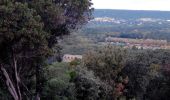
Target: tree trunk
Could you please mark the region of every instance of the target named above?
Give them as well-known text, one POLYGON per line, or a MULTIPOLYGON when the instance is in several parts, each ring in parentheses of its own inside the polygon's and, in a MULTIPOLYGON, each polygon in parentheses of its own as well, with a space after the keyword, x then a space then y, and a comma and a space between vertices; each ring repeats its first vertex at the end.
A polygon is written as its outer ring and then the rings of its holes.
POLYGON ((6 70, 1 63, 0 68, 6 80, 6 84, 10 93, 14 99, 15 100, 20 100, 18 95, 17 92, 17 91, 14 85, 9 76, 9 75, 6 70))
POLYGON ((36 95, 35 100, 40 100, 40 98, 41 86, 42 82, 41 84, 40 79, 41 75, 40 77, 41 70, 39 65, 37 66, 36 67, 36 95))
POLYGON ((40 100, 40 97, 38 93, 36 95, 36 100, 40 100))
POLYGON ((20 80, 17 69, 17 62, 15 58, 15 56, 13 56, 13 64, 15 72, 16 84, 16 86, 19 98, 18 100, 22 100, 21 90, 20 89, 20 80))
POLYGON ((14 68, 14 72, 15 76, 14 74, 15 80, 14 82, 14 80, 12 81, 10 76, 14 75, 13 74, 9 74, 2 64, 1 63, 0 68, 6 80, 6 85, 8 88, 8 90, 14 99, 15 100, 22 100, 22 97, 20 87, 20 81, 21 83, 20 78, 18 74, 17 67, 17 61, 14 55, 12 55, 12 65, 11 63, 13 70, 14 68))

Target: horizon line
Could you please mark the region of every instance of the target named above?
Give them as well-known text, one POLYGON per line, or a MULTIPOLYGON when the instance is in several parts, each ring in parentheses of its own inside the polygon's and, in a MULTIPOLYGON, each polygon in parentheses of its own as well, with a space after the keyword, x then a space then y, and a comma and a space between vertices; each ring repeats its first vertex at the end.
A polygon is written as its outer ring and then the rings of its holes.
POLYGON ((95 9, 100 10, 124 10, 137 11, 159 11, 166 12, 170 12, 170 10, 144 10, 140 9, 142 10, 138 9, 118 9, 106 8, 94 8, 95 11, 95 9))

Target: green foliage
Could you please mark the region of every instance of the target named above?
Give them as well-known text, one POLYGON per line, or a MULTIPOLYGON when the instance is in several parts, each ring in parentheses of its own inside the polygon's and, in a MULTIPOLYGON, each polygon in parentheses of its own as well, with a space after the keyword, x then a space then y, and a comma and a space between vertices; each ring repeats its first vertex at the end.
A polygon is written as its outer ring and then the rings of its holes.
MULTIPOLYGON (((109 85, 111 90, 111 97, 112 99, 116 99, 120 96, 121 96, 125 88, 123 87, 128 83, 124 83, 123 79, 124 80, 127 76, 125 75, 121 75, 122 70, 125 66, 127 58, 127 50, 123 49, 124 48, 119 48, 111 46, 106 46, 105 48, 101 48, 98 50, 87 53, 84 57, 83 62, 83 66, 94 72, 94 75, 104 82, 104 83, 109 85), (120 87, 119 83, 123 85, 120 87)), ((107 95, 109 95, 108 93, 107 95)))
POLYGON ((111 48, 105 48, 97 51, 93 51, 89 53, 86 54, 83 60, 84 67, 86 67, 90 70, 93 71, 95 76, 100 78, 102 80, 107 83, 107 81, 111 87, 112 85, 113 91, 113 97, 111 98, 120 98, 125 95, 126 99, 133 99, 142 100, 146 98, 149 100, 151 100, 154 98, 158 98, 156 94, 157 93, 159 93, 160 98, 168 99, 168 95, 167 94, 169 90, 168 83, 168 75, 164 76, 162 70, 165 66, 169 65, 170 57, 170 52, 167 50, 153 50, 155 51, 149 50, 134 50, 132 49, 126 50, 119 48, 113 48, 109 47, 111 48), (154 85, 159 85, 161 88, 161 95, 158 91, 159 89, 154 85), (149 93, 153 94, 151 95, 147 94, 149 93), (167 85, 162 85, 165 83, 167 85))
POLYGON ((85 100, 83 99, 90 100, 95 100, 99 99, 104 100, 110 100, 111 98, 112 93, 111 90, 112 87, 102 82, 100 79, 96 78, 92 72, 87 70, 87 69, 80 67, 76 67, 76 69, 70 68, 72 67, 68 65, 70 64, 64 63, 55 63, 47 67, 46 71, 46 76, 47 80, 44 86, 44 90, 42 94, 42 100, 50 99, 53 100, 85 100))
POLYGON ((74 71, 70 72, 70 74, 71 80, 75 79, 75 78, 77 75, 76 71, 74 71))
MULTIPOLYGON (((168 100, 169 86, 169 72, 162 72, 163 66, 168 64, 170 59, 170 52, 165 50, 157 50, 153 51, 149 50, 125 50, 121 48, 113 48, 109 47, 95 52, 96 53, 91 53, 91 56, 84 56, 87 57, 92 57, 92 54, 94 54, 93 57, 102 57, 100 62, 103 61, 109 61, 102 58, 109 59, 114 58, 114 60, 110 60, 110 63, 105 63, 116 66, 114 67, 125 66, 120 69, 118 68, 113 68, 112 70, 117 70, 117 74, 114 74, 112 81, 116 84, 107 83, 107 81, 111 81, 111 79, 107 78, 102 82, 100 78, 109 73, 102 73, 106 70, 102 69, 100 71, 88 68, 92 71, 87 70, 85 67, 87 67, 87 64, 93 64, 94 67, 96 63, 99 68, 99 63, 90 62, 92 63, 87 63, 83 62, 85 66, 79 67, 75 70, 67 63, 55 63, 47 67, 46 72, 45 70, 47 80, 43 88, 42 99, 44 100, 48 99, 57 100, 85 100, 83 99, 90 100, 95 100, 100 98, 102 100, 112 100, 117 95, 119 99, 124 96, 128 99, 135 98, 141 100, 145 98, 148 100, 153 100, 151 99, 160 100, 158 99, 168 100), (118 90, 123 86, 125 88, 120 96, 119 91, 118 90), (96 72, 104 74, 103 76, 97 76, 96 72), (111 56, 108 54, 114 54, 115 56, 111 56), (124 58, 122 63, 122 54, 124 58), (103 54, 102 56, 98 55, 103 54), (159 97, 156 95, 159 94, 159 97), (127 79, 128 77, 128 83, 127 79)), ((85 57, 83 61, 87 60, 85 57)), ((93 59, 88 59, 89 61, 93 59)), ((115 72, 113 71, 110 73, 115 72)))
POLYGON ((36 51, 34 50, 40 51, 41 48, 41 52, 36 52, 37 55, 41 55, 45 54, 45 55, 49 52, 44 52, 48 49, 47 46, 47 41, 45 40, 47 36, 46 32, 43 31, 43 23, 40 22, 41 19, 40 16, 34 14, 35 12, 34 10, 30 9, 29 9, 27 4, 15 3, 16 4, 10 3, 9 4, 0 6, 1 16, 2 16, 0 19, 0 41, 1 53, 3 53, 1 57, 3 57, 0 59, 4 59, 4 56, 8 57, 10 56, 6 54, 8 53, 12 53, 10 51, 11 48, 17 54, 21 53, 20 51, 24 52, 28 51, 29 52, 36 51))
POLYGON ((75 67, 81 64, 81 59, 76 59, 70 62, 70 66, 75 67))
POLYGON ((113 84, 115 79, 116 79, 118 74, 121 72, 122 68, 124 68, 126 60, 126 50, 122 48, 115 48, 112 46, 107 46, 109 47, 98 49, 100 50, 90 52, 86 54, 83 60, 83 62, 84 66, 91 70, 93 70, 95 75, 99 77, 101 80, 111 83, 109 84, 113 84))
POLYGON ((159 76, 154 78, 155 79, 152 79, 147 87, 147 92, 146 90, 145 98, 149 100, 169 100, 170 96, 170 74, 169 70, 165 69, 164 69, 162 73, 163 74, 159 76))
POLYGON ((45 70, 46 74, 46 78, 47 80, 45 84, 43 93, 42 94, 42 100, 48 100, 46 99, 57 100, 74 100, 74 84, 70 82, 71 76, 70 78, 70 73, 73 72, 70 68, 69 64, 65 63, 55 63, 47 67, 46 72, 45 70))
MULTIPOLYGON (((163 71, 161 70, 165 62, 167 64, 170 59, 168 56, 170 53, 169 51, 163 50, 158 50, 154 51, 148 50, 132 50, 128 52, 128 57, 126 65, 122 71, 122 74, 124 74, 128 76, 129 78, 129 82, 127 88, 128 88, 128 92, 127 92, 126 96, 130 98, 132 97, 136 97, 136 99, 143 99, 145 98, 145 94, 149 84, 156 84, 151 80, 156 79, 161 76, 163 75, 159 74, 163 71)), ((156 94, 155 96, 157 97, 156 94)), ((154 88, 153 86, 152 88, 154 88)))
POLYGON ((17 0, 15 1, 23 2, 27 2, 31 8, 35 9, 40 16, 41 16, 42 20, 44 23, 45 27, 44 27, 46 31, 50 33, 50 35, 48 39, 49 45, 49 47, 53 47, 57 43, 57 39, 56 37, 65 35, 70 33, 71 30, 75 29, 80 28, 80 26, 86 23, 91 19, 91 17, 93 9, 91 8, 90 8, 92 4, 90 0, 82 0, 81 2, 78 0, 42 0, 38 1, 32 0, 25 1, 17 0))
POLYGON ((98 99, 103 100, 112 100, 111 95, 112 97, 112 87, 109 87, 111 86, 101 81, 99 78, 95 77, 93 72, 92 71, 88 71, 87 69, 82 67, 78 67, 76 70, 77 74, 75 78, 71 81, 73 81, 75 85, 75 91, 77 100, 100 100, 98 99))

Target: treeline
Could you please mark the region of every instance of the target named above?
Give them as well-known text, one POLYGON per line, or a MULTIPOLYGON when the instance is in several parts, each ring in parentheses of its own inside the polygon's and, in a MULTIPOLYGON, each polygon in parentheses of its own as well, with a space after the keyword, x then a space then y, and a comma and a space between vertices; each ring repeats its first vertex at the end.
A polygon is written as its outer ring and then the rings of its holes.
POLYGON ((90 38, 94 38, 99 41, 101 41, 101 39, 98 39, 98 35, 100 35, 103 40, 104 40, 105 37, 110 36, 123 38, 146 39, 160 39, 169 41, 170 39, 170 31, 168 27, 169 25, 169 23, 164 23, 160 24, 156 23, 145 23, 141 25, 137 25, 137 24, 132 25, 127 23, 128 24, 113 24, 112 22, 112 25, 106 23, 100 24, 102 23, 96 23, 90 22, 92 23, 88 23, 88 25, 82 29, 83 33, 84 34, 88 36, 90 38))

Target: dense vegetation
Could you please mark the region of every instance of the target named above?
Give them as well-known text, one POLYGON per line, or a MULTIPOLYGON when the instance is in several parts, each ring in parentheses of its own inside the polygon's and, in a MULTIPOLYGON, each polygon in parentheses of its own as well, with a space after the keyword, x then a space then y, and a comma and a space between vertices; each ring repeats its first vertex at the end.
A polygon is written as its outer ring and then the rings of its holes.
POLYGON ((70 84, 74 84, 75 96, 78 100, 96 100, 100 97, 100 100, 105 100, 122 99, 126 98, 126 100, 134 99, 139 100, 169 100, 170 85, 169 82, 169 73, 170 75, 169 69, 170 51, 162 50, 158 50, 154 51, 150 50, 127 50, 120 48, 115 48, 110 46, 108 47, 102 48, 96 51, 92 51, 85 54, 82 64, 78 65, 74 70, 74 68, 70 71, 74 71, 70 75, 71 79, 70 84))
MULTIPOLYGON (((102 35, 96 32, 107 31, 105 28, 111 29, 107 32, 113 32, 112 28, 122 32, 121 34, 116 34, 119 37, 143 38, 143 32, 151 32, 154 37, 161 39, 165 37, 165 35, 168 40, 169 30, 166 26, 167 31, 161 28, 156 28, 160 26, 151 25, 149 28, 146 26, 132 28, 130 25, 122 30, 123 26, 119 26, 100 28, 95 31, 90 32, 91 34, 87 36, 87 29, 84 33, 80 30, 77 32, 72 32, 78 29, 85 24, 91 19, 92 10, 91 5, 92 5, 90 0, 18 0, 1 0, 0 3, 0 75, 0 100, 49 100, 124 100, 169 100, 170 96, 170 50, 147 50, 127 49, 110 46, 105 46, 97 45, 99 41, 102 41, 103 37, 107 37, 108 33, 102 35), (61 50, 63 47, 63 53, 80 54, 84 54, 83 59, 81 60, 75 60, 69 63, 61 62, 61 50), (164 34, 161 38, 162 31, 168 34, 168 35, 164 34), (135 28, 139 29, 138 33, 134 30, 135 28), (55 62, 50 60, 56 57, 55 62), (68 34, 73 34, 69 36, 63 36, 68 34)), ((109 34, 110 35, 115 35, 115 34, 109 34)))
POLYGON ((170 56, 170 51, 164 50, 154 50, 156 51, 148 50, 142 50, 117 48, 111 46, 107 46, 99 49, 100 50, 93 50, 85 54, 83 60, 79 63, 61 63, 57 62, 47 66, 45 72, 46 80, 43 91, 42 96, 43 100, 49 99, 54 100, 119 100, 161 100, 169 100, 170 86, 169 79, 170 81, 170 68, 169 64, 170 56))
POLYGON ((80 2, 79 0, 1 0, 0 3, 0 52, 0 76, 1 94, 2 99, 7 100, 11 99, 18 100, 29 100, 34 99, 39 100, 42 94, 43 88, 46 78, 44 72, 47 60, 57 51, 58 53, 57 41, 58 43, 58 38, 64 35, 68 34, 72 31, 79 28, 89 20, 91 19, 91 13, 92 9, 91 7, 92 3, 88 0, 84 0, 80 2))
POLYGON ((168 83, 169 77, 168 79, 169 68, 170 52, 165 50, 158 50, 154 51, 148 50, 126 50, 119 48, 114 48, 109 46, 100 50, 94 51, 87 54, 84 59, 84 66, 88 68, 89 70, 93 70, 95 76, 100 78, 103 82, 108 83, 112 88, 113 93, 112 94, 113 98, 122 98, 126 97, 127 100, 135 98, 137 100, 154 100, 152 99, 161 100, 167 100, 169 99, 168 95, 169 91, 169 81, 168 83), (159 93, 159 96, 155 95, 159 93))

